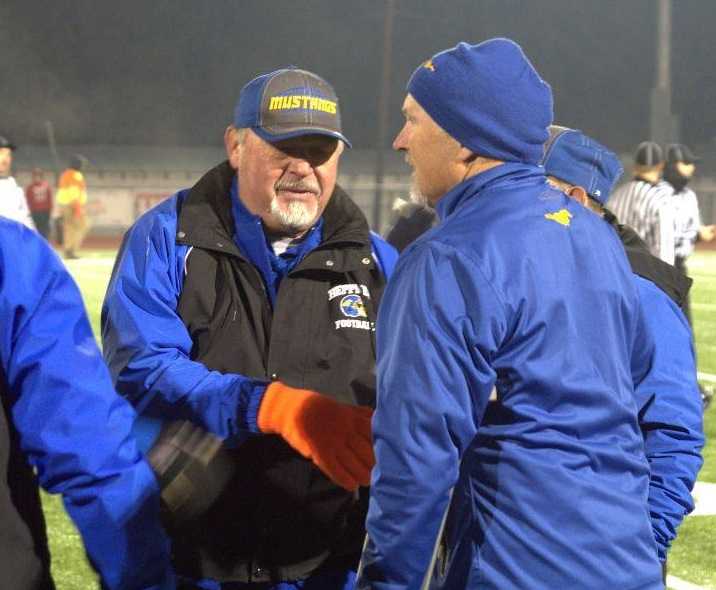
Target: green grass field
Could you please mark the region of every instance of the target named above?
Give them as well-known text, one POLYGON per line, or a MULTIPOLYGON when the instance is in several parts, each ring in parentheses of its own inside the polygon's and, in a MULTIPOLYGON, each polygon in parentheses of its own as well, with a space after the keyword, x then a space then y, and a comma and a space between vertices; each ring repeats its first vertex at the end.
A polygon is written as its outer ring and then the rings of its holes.
MULTIPOLYGON (((690 582, 716 590, 716 516, 693 516, 687 518, 679 531, 679 536, 669 556, 669 569, 670 573, 690 582)), ((59 590, 94 590, 99 588, 95 577, 85 559, 78 534, 66 516, 59 498, 45 495, 44 499, 53 561, 53 573, 59 590)), ((697 349, 699 357, 699 371, 716 375, 716 289, 716 252, 699 252, 693 257, 689 272, 695 281, 692 293, 697 349)), ((76 261, 68 261, 68 266, 81 288, 95 334, 99 335, 100 308, 112 266, 113 254, 106 252, 93 252, 76 261)), ((698 479, 716 484, 716 415, 716 401, 705 415, 707 445, 704 451, 704 466, 698 479)))
MULTIPOLYGON (((690 582, 712 589, 716 587, 716 516, 694 516, 686 518, 679 530, 679 535, 669 555, 669 563, 670 573, 690 582)), ((699 371, 716 376, 716 251, 698 252, 690 261, 689 275, 695 280, 691 293, 699 371)), ((716 402, 713 402, 705 416, 705 429, 707 444, 704 450, 704 465, 699 475, 699 481, 716 483, 716 419, 716 402)))

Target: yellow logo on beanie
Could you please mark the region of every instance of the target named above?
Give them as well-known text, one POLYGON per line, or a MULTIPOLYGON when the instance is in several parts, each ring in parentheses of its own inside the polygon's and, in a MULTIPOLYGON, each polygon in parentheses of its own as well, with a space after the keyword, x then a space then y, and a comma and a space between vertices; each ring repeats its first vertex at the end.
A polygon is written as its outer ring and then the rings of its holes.
POLYGON ((424 68, 431 70, 429 71, 435 72, 435 67, 432 61, 432 59, 429 59, 422 64, 424 68))
POLYGON ((565 209, 560 210, 552 213, 548 213, 543 216, 547 219, 554 221, 564 226, 570 226, 570 222, 572 215, 569 211, 565 209))

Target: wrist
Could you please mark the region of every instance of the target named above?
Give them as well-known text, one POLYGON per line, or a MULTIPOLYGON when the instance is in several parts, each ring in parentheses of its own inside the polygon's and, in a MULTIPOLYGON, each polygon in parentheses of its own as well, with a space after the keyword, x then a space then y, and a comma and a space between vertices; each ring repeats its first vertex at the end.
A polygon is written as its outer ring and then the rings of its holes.
POLYGON ((257 423, 259 430, 265 433, 281 433, 281 425, 286 423, 289 418, 297 413, 297 407, 305 401, 313 392, 288 386, 279 381, 274 381, 267 386, 258 410, 257 423))

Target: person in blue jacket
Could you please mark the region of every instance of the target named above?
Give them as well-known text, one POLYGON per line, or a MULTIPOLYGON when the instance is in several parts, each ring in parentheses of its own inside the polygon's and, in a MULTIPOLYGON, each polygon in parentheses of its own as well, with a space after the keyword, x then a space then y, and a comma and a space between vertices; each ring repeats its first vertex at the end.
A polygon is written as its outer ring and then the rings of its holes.
POLYGON ((648 505, 659 559, 665 566, 669 547, 683 518, 694 509, 691 491, 702 463, 701 450, 704 444, 702 405, 698 386, 695 354, 689 324, 680 306, 685 301, 691 281, 674 267, 651 255, 645 243, 629 228, 618 224, 605 206, 612 189, 622 173, 621 164, 614 153, 580 131, 552 125, 543 163, 549 182, 612 224, 623 241, 634 276, 647 327, 655 343, 648 374, 635 389, 641 429, 650 470, 648 505))
POLYGON ((507 39, 493 39, 477 45, 462 43, 423 62, 410 77, 403 107, 406 123, 392 144, 413 167, 415 188, 436 208, 441 222, 403 251, 383 298, 377 325, 378 397, 372 426, 376 464, 372 474, 366 544, 357 583, 359 588, 602 589, 662 589, 661 573, 647 506, 649 478, 633 387, 645 377, 654 345, 644 323, 634 281, 619 239, 607 224, 548 183, 540 163, 552 118, 552 93, 517 44, 507 39))
MULTIPOLYGON (((373 462, 370 423, 375 397, 375 357, 374 324, 383 289, 398 253, 370 230, 364 214, 336 182, 339 159, 348 141, 341 131, 339 101, 329 83, 306 69, 287 68, 259 76, 242 88, 233 121, 224 134, 228 160, 212 169, 189 190, 183 190, 141 217, 126 234, 105 298, 102 317, 104 351, 118 390, 134 403, 143 417, 167 421, 149 454, 166 487, 163 492, 176 570, 184 587, 214 589, 223 584, 263 588, 352 588, 365 534, 368 483, 373 462), (186 422, 221 442, 222 465, 196 477, 197 469, 186 468, 186 477, 175 476, 184 469, 170 457, 183 441, 207 439, 187 429, 186 422), (190 519, 182 496, 198 497, 190 519)), ((194 457, 213 445, 200 443, 199 453, 187 447, 184 454, 194 457)))
POLYGON ((169 542, 159 522, 159 487, 151 469, 141 455, 131 434, 135 413, 129 404, 116 394, 94 338, 79 291, 64 266, 42 237, 13 221, 0 219, 0 315, 3 319, 0 341, 0 582, 0 587, 16 590, 49 590, 54 588, 50 573, 50 559, 38 485, 50 493, 61 494, 67 511, 80 533, 90 561, 99 574, 103 587, 117 590, 174 589, 175 583, 169 557, 169 542))

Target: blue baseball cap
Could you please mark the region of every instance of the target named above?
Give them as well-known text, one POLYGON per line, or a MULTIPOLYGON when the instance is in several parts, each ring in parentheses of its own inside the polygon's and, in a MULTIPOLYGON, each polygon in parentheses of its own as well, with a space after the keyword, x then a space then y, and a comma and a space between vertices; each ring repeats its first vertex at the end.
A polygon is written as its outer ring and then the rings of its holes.
POLYGON ((606 203, 614 186, 623 172, 623 168, 616 154, 578 130, 553 125, 549 127, 550 137, 545 145, 545 152, 542 163, 547 174, 575 186, 583 187, 588 195, 603 205, 606 203))
POLYGON ((311 72, 293 67, 289 67, 258 76, 245 85, 242 89, 234 113, 234 126, 238 128, 249 128, 267 142, 274 143, 287 139, 307 135, 324 135, 341 140, 350 148, 350 141, 342 134, 340 112, 337 97, 333 88, 328 82, 311 72))

